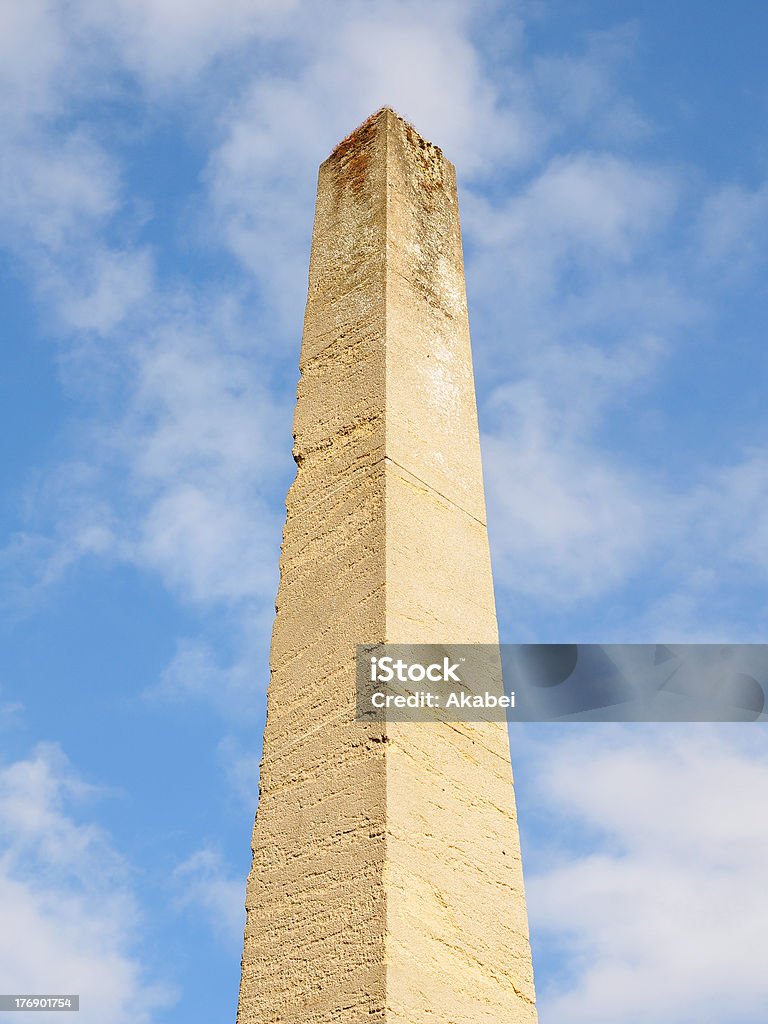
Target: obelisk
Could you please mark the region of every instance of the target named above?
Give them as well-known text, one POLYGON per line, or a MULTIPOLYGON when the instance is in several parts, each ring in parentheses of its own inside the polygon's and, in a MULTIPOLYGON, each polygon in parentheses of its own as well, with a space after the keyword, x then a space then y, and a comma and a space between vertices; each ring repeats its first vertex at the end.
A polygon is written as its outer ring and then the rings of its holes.
POLYGON ((454 167, 388 107, 373 115, 336 148, 320 168, 294 429, 297 475, 288 495, 275 623, 259 797, 249 881, 238 1024, 527 1024, 536 1022, 532 968, 506 723, 415 722, 379 724, 355 720, 355 647, 362 643, 493 643, 497 641, 454 167))

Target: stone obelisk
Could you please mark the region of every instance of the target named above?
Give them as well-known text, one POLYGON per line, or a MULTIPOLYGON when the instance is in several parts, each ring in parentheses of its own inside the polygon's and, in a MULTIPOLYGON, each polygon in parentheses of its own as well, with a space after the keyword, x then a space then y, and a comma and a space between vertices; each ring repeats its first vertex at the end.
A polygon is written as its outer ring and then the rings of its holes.
POLYGON ((534 990, 507 730, 504 723, 374 723, 355 721, 355 645, 362 643, 493 643, 497 641, 454 167, 391 109, 385 107, 342 142, 320 168, 294 430, 297 476, 288 494, 258 807, 250 876, 237 1024, 535 1024, 534 990))

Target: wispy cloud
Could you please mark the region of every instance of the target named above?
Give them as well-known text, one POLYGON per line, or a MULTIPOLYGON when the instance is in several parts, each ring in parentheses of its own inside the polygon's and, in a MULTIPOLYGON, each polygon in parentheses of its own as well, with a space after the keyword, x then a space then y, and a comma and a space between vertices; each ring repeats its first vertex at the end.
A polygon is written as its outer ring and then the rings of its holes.
POLYGON ((230 641, 227 652, 204 635, 182 638, 178 641, 175 655, 163 671, 157 684, 151 686, 144 694, 147 699, 154 702, 199 701, 214 707, 223 717, 240 726, 263 716, 263 700, 268 680, 268 649, 273 616, 272 605, 265 607, 261 600, 238 606, 235 620, 228 623, 230 641))
MULTIPOLYGON (((704 319, 716 267, 757 259, 754 226, 763 214, 763 191, 718 183, 685 202, 686 171, 642 158, 641 144, 652 129, 621 87, 622 67, 632 59, 639 29, 628 25, 587 37, 579 51, 531 56, 522 7, 506 13, 441 4, 408 2, 369 8, 338 2, 319 15, 300 3, 280 7, 202 0, 181 10, 172 0, 105 6, 79 0, 67 22, 42 3, 10 19, 8 29, 21 42, 34 33, 43 41, 32 68, 10 59, 6 71, 29 117, 16 118, 4 211, 7 243, 21 254, 65 345, 66 384, 98 398, 80 450, 47 484, 53 524, 23 522, 4 558, 34 566, 40 580, 53 580, 85 554, 124 560, 155 573, 188 605, 229 607, 235 631, 256 602, 271 604, 282 493, 291 470, 278 456, 288 431, 317 163, 348 128, 381 102, 393 103, 443 145, 460 169, 495 563, 501 591, 547 603, 578 597, 596 601, 631 584, 639 568, 675 559, 678 580, 697 578, 703 553, 685 540, 700 525, 707 559, 726 570, 759 555, 762 532, 760 456, 742 449, 717 465, 693 455, 685 485, 673 485, 615 441, 636 407, 655 415, 648 398, 683 340, 704 319), (193 244, 219 252, 226 271, 213 294, 156 272, 157 254, 139 231, 150 207, 127 194, 124 167, 87 118, 70 130, 53 116, 78 108, 90 80, 100 95, 124 98, 134 90, 164 111, 178 110, 200 89, 227 102, 200 104, 191 123, 202 153, 193 244), (87 41, 91 47, 74 76, 67 56, 87 41), (740 499, 755 511, 750 525, 738 526, 740 499), (30 168, 20 192, 15 167, 30 168)), ((648 610, 683 607, 661 571, 648 610)), ((165 679, 179 679, 178 666, 206 641, 187 637, 165 679)))
POLYGON ((245 917, 245 883, 243 878, 229 872, 220 853, 207 846, 196 851, 174 869, 172 881, 177 891, 177 906, 182 910, 202 912, 213 931, 227 946, 237 947, 241 946, 245 917))
POLYGON ((93 792, 54 745, 39 745, 28 758, 0 767, 0 889, 4 926, 0 934, 0 986, 7 992, 53 992, 82 994, 81 1020, 94 1024, 126 1024, 129 1020, 149 1024, 156 1011, 174 1001, 171 989, 148 979, 134 947, 139 919, 127 868, 105 831, 75 818, 72 808, 93 792))
MULTIPOLYGON (((768 846, 768 825, 760 811, 761 795, 768 783, 768 761, 760 739, 742 728, 677 727, 632 729, 590 727, 589 743, 558 729, 540 733, 533 747, 528 814, 546 828, 532 826, 527 879, 532 926, 544 957, 556 952, 562 969, 538 978, 541 1024, 630 1024, 656 1018, 679 1024, 693 1020, 760 1021, 768 990, 760 959, 767 939, 768 903, 761 877, 768 846)), ((529 754, 520 753, 518 769, 529 754)))
POLYGON ((705 198, 696 227, 699 259, 706 268, 715 269, 726 276, 726 281, 733 281, 756 269, 765 261, 766 255, 763 241, 768 223, 768 182, 764 182, 756 188, 750 189, 738 184, 729 183, 715 190, 705 198))
MULTIPOLYGON (((766 594, 751 596, 768 569, 768 441, 756 426, 733 432, 716 457, 702 444, 686 453, 686 474, 667 473, 669 397, 661 395, 675 361, 722 302, 761 266, 766 185, 707 180, 705 171, 649 157, 643 148, 656 126, 621 83, 642 29, 624 25, 549 54, 530 48, 525 21, 536 5, 405 0, 389 3, 255 3, 250 0, 77 0, 65 5, 26 0, 0 12, 0 232, 15 271, 35 294, 42 331, 56 343, 63 389, 77 400, 79 421, 49 465, 28 477, 15 533, 0 558, 18 593, 33 580, 38 596, 84 558, 131 565, 159 580, 200 625, 177 636, 176 653, 149 691, 157 701, 203 701, 222 718, 219 762, 232 787, 252 802, 259 768, 251 737, 266 678, 266 641, 272 615, 283 496, 291 476, 290 426, 317 164, 340 137, 382 103, 391 103, 443 148, 459 170, 495 566, 501 607, 517 602, 529 633, 556 608, 573 617, 586 606, 595 630, 615 603, 636 639, 757 639, 768 622, 766 594), (174 124, 197 154, 182 218, 163 222, 173 241, 165 253, 155 231, 151 183, 131 181, 136 162, 151 161, 147 139, 159 124, 174 124)), ((767 841, 757 806, 746 795, 765 791, 765 761, 732 737, 621 734, 621 744, 553 742, 535 764, 552 829, 603 836, 584 855, 549 849, 552 866, 531 880, 533 923, 566 950, 570 972, 543 985, 542 1022, 631 1024, 653 1012, 671 1023, 748 1017, 766 996, 756 952, 764 946, 761 870, 767 841)), ((9 925, 0 941, 0 979, 8 990, 47 984, 93 993, 86 1017, 104 1024, 149 1020, 168 996, 146 982, 132 943, 138 908, 112 840, 73 812, 84 784, 54 749, 44 748, 0 772, 0 887, 9 925)), ((201 911, 227 941, 240 941, 243 890, 218 851, 205 847, 176 868, 180 904, 201 911)))

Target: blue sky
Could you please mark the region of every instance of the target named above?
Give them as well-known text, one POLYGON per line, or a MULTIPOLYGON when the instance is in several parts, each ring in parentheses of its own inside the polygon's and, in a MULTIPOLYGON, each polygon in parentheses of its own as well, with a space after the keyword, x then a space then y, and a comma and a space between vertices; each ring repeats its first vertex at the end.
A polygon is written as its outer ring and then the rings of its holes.
MULTIPOLYGON (((0 7, 0 297, 3 319, 0 419, 0 742, 0 990, 80 990, 83 1024, 195 1024, 234 1019, 250 831, 254 811, 283 498, 293 474, 290 434, 317 166, 347 132, 381 104, 392 104, 457 164, 500 630, 507 641, 765 641, 768 616, 768 425, 764 411, 768 203, 768 9, 762 3, 492 2, 283 2, 252 0, 11 0, 0 7)), ((759 727, 534 727, 512 733, 542 1024, 751 1024, 765 1019, 768 912, 766 889, 768 748, 759 727)))

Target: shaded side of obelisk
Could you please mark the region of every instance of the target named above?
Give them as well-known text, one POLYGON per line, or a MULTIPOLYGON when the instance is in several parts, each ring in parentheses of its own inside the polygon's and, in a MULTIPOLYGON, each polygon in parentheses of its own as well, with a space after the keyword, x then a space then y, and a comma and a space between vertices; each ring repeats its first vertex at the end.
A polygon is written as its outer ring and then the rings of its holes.
POLYGON ((380 641, 425 643, 496 642, 497 631, 489 557, 454 170, 451 164, 393 111, 384 108, 343 141, 320 170, 294 432, 298 475, 288 494, 259 799, 246 901, 247 913, 238 1024, 351 1024, 381 1022, 456 1024, 534 1024, 536 1012, 508 741, 504 723, 407 723, 379 725, 355 722, 355 644, 380 641))

